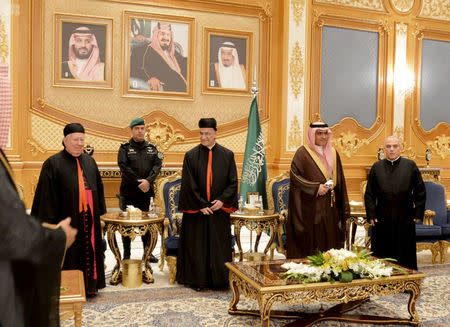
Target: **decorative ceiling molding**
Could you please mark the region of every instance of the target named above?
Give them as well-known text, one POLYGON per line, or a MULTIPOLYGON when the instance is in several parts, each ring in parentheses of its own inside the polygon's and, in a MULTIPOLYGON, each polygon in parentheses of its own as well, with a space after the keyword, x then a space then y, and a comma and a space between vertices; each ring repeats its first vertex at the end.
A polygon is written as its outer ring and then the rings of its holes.
POLYGON ((315 0, 315 2, 320 3, 332 4, 342 6, 354 7, 362 9, 369 9, 379 11, 384 11, 384 7, 382 3, 382 0, 315 0))
POLYGON ((416 0, 390 0, 391 3, 393 7, 397 10, 402 13, 406 13, 410 11, 414 5, 415 1, 416 0))
POLYGON ((419 17, 431 18, 450 21, 450 4, 448 0, 423 0, 422 4, 422 8, 420 12, 419 17))

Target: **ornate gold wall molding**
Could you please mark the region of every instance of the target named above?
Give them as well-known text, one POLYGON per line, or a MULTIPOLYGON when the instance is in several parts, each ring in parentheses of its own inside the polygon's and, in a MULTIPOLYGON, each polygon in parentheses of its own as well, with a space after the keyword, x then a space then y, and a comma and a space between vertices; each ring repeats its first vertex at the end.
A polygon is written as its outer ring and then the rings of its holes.
POLYGON ((384 11, 384 7, 381 0, 316 0, 313 2, 330 4, 353 7, 363 9, 367 9, 379 11, 384 11))
POLYGON ((304 68, 302 50, 300 46, 298 40, 292 50, 289 67, 290 80, 291 88, 295 98, 297 99, 301 91, 304 74, 304 68))
POLYGON ((175 142, 184 141, 184 136, 170 124, 166 122, 162 122, 158 117, 153 122, 146 124, 146 137, 151 143, 155 144, 159 151, 166 152, 175 142))
POLYGON ((33 157, 37 156, 39 152, 40 153, 44 153, 47 151, 37 143, 38 142, 32 139, 33 138, 28 138, 26 142, 30 149, 30 151, 33 157))
POLYGON ((401 155, 413 160, 416 158, 416 153, 413 149, 412 146, 408 146, 405 141, 404 138, 404 128, 402 127, 395 127, 393 135, 397 137, 398 137, 401 143, 402 150, 401 151, 401 155))
POLYGON ((383 20, 379 20, 379 24, 378 31, 379 31, 381 35, 385 33, 389 35, 392 30, 392 28, 387 19, 383 20))
POLYGON ((291 122, 289 130, 288 143, 288 149, 298 148, 301 144, 301 127, 297 115, 294 115, 293 119, 291 122))
POLYGON ((347 132, 341 133, 339 138, 334 138, 332 141, 333 145, 337 148, 339 152, 344 153, 348 158, 352 157, 352 155, 358 151, 358 149, 365 145, 369 144, 369 141, 366 139, 361 139, 357 137, 355 133, 349 131, 347 132))
POLYGON ((425 144, 435 150, 435 154, 436 152, 443 160, 446 159, 447 155, 450 155, 450 137, 444 134, 437 136, 433 141, 429 141, 425 144))
POLYGON ((420 12, 419 17, 423 17, 430 18, 445 20, 450 20, 450 5, 448 0, 423 0, 422 7, 422 8, 420 12))
POLYGON ((266 15, 270 18, 272 17, 272 1, 270 0, 265 0, 265 2, 263 6, 263 9, 266 15))
POLYGON ((397 10, 402 13, 406 13, 411 10, 414 5, 415 0, 390 0, 392 6, 397 10))
POLYGON ((292 13, 294 18, 294 20, 297 26, 299 25, 302 19, 303 14, 305 6, 305 0, 291 0, 292 13))
POLYGON ((9 54, 8 34, 7 36, 5 25, 3 21, 0 16, 0 62, 5 63, 7 62, 9 54))

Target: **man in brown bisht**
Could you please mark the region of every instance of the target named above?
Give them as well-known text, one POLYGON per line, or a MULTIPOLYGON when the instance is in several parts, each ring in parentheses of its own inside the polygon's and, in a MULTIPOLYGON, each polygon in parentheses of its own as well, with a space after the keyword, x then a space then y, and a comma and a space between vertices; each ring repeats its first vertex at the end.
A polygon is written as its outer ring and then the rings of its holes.
POLYGON ((350 213, 344 174, 339 154, 331 145, 332 133, 327 124, 318 122, 310 124, 307 134, 307 143, 298 149, 291 164, 290 178, 289 213, 286 227, 287 241, 287 258, 301 258, 315 254, 319 251, 324 251, 334 248, 343 248, 345 239, 345 222, 350 213))

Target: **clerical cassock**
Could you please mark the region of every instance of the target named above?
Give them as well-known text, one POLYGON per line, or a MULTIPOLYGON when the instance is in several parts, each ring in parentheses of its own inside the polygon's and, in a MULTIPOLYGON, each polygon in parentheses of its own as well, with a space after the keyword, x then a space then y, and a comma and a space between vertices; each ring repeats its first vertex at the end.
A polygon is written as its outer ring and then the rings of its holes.
POLYGON ((415 225, 414 218, 423 219, 425 209, 426 193, 424 184, 419 170, 414 161, 399 156, 396 160, 383 159, 375 163, 370 170, 365 195, 365 203, 367 219, 378 219, 372 228, 371 243, 371 250, 375 256, 383 258, 387 257, 396 259, 400 265, 417 270, 416 241, 415 225))
MULTIPOLYGON (((75 269, 83 271, 86 293, 89 296, 95 295, 99 289, 105 287, 104 264, 104 256, 100 220, 100 216, 106 212, 103 185, 96 162, 90 155, 83 153, 73 156, 70 143, 65 143, 65 149, 50 157, 44 162, 41 172, 32 207, 32 214, 45 222, 56 224, 67 217, 72 217, 71 225, 78 230, 75 242, 67 251, 62 270, 71 270, 75 269)), ((65 141, 73 133, 84 134, 84 130, 80 124, 69 124, 64 128, 65 141)))
MULTIPOLYGON (((178 209, 183 212, 182 229, 180 235, 177 263, 177 272, 176 279, 178 283, 214 289, 227 288, 229 283, 228 272, 224 262, 232 261, 232 251, 230 213, 236 210, 237 204, 237 172, 233 152, 218 144, 213 141, 212 146, 205 146, 203 142, 186 153, 183 164, 182 179, 178 209), (211 214, 204 214, 201 209, 213 207, 214 199, 223 202, 223 206, 211 214)), ((210 126, 215 128, 215 120, 211 121, 207 119, 200 121, 199 126, 210 126)))
POLYGON ((58 311, 59 299, 60 271, 66 244, 66 236, 62 229, 50 229, 42 227, 38 220, 26 214, 24 204, 19 196, 18 190, 14 181, 12 170, 2 151, 0 149, 0 181, 2 186, 0 192, 0 327, 29 327, 36 326, 40 327, 59 326, 59 316, 58 311))
POLYGON ((301 258, 334 248, 338 249, 344 247, 345 237, 345 223, 350 214, 349 206, 344 173, 339 155, 335 149, 331 147, 331 131, 325 123, 313 123, 308 130, 308 143, 300 147, 296 152, 291 164, 289 202, 289 212, 286 226, 287 242, 287 258, 301 258), (319 194, 320 185, 332 180, 333 184, 325 194, 319 194), (316 133, 321 133, 321 139, 317 138, 316 133))

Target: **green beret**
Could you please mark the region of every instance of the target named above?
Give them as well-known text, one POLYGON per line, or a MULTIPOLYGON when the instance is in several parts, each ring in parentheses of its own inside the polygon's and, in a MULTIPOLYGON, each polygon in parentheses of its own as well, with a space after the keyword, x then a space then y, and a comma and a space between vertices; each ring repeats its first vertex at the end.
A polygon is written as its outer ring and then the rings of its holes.
POLYGON ((129 126, 131 128, 135 127, 133 126, 141 125, 145 125, 145 123, 144 119, 140 118, 136 118, 132 120, 129 126))

